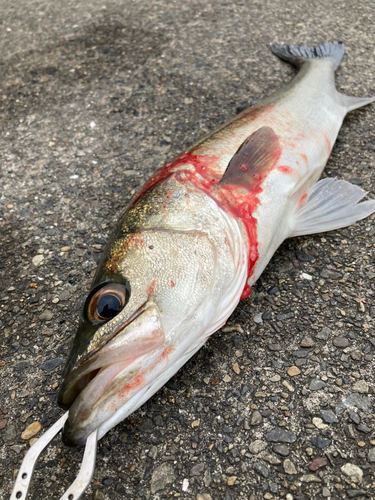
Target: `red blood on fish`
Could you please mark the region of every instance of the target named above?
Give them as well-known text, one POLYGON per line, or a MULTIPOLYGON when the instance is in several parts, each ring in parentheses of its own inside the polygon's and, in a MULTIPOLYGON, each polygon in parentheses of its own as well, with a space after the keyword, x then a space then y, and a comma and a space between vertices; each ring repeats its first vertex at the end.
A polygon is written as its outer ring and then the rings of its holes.
POLYGON ((119 398, 124 398, 130 391, 142 386, 144 380, 144 376, 142 375, 137 375, 133 380, 131 383, 125 385, 119 393, 119 398))
POLYGON ((150 284, 150 285, 147 291, 147 294, 150 296, 153 292, 155 288, 156 283, 156 279, 154 279, 150 284))
MULTIPOLYGON (((242 163, 230 164, 225 175, 225 182, 220 182, 223 178, 218 178, 215 168, 221 158, 215 156, 201 155, 196 155, 194 150, 183 154, 157 171, 131 202, 133 206, 141 196, 164 180, 173 175, 178 182, 191 184, 215 200, 218 205, 225 211, 243 222, 247 234, 249 247, 248 274, 249 278, 258 259, 257 226, 257 221, 253 215, 259 204, 259 196, 262 191, 261 185, 268 172, 274 168, 281 154, 281 149, 276 135, 270 127, 263 127, 250 136, 239 149, 237 153, 243 155, 245 161, 250 161, 249 165, 242 163), (183 165, 192 165, 195 170, 184 169, 183 165), (236 174, 236 168, 244 174, 245 178, 236 174)), ((246 298, 251 292, 250 286, 246 285, 242 298, 246 298)))
POLYGON ((291 174, 292 172, 292 168, 288 166, 278 166, 277 169, 278 170, 285 174, 291 174))

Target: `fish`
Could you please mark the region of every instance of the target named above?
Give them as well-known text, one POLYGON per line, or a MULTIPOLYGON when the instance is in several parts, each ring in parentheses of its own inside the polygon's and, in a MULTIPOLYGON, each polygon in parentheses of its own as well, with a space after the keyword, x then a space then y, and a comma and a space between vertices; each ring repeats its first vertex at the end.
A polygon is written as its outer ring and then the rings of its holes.
POLYGON ((343 95, 336 90, 334 76, 346 49, 342 42, 332 41, 314 47, 291 45, 274 45, 270 48, 274 55, 296 67, 298 71, 289 83, 269 97, 244 111, 155 172, 130 202, 121 216, 102 256, 81 313, 80 322, 64 372, 57 403, 70 412, 63 430, 63 441, 70 446, 84 445, 90 433, 96 431, 98 439, 142 405, 172 377, 205 343, 212 334, 223 326, 241 299, 245 299, 279 246, 287 238, 339 229, 363 219, 375 211, 375 200, 361 201, 367 194, 357 185, 331 178, 319 179, 326 164, 345 116, 349 112, 374 101, 374 97, 361 98, 343 95))

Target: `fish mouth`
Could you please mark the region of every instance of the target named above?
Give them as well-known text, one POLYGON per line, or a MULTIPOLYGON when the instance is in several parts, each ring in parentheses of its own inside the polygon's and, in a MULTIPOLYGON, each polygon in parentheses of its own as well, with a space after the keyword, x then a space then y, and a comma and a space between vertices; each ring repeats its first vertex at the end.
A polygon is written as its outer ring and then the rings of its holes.
POLYGON ((88 435, 106 420, 108 416, 108 411, 100 411, 102 406, 106 404, 111 397, 117 395, 127 382, 137 379, 140 365, 138 361, 153 352, 165 343, 165 335, 160 319, 159 311, 154 304, 147 303, 130 321, 126 321, 118 330, 113 338, 99 350, 77 367, 67 374, 63 382, 59 395, 59 405, 69 410, 69 416, 63 431, 63 442, 69 446, 75 446, 84 444, 88 435))

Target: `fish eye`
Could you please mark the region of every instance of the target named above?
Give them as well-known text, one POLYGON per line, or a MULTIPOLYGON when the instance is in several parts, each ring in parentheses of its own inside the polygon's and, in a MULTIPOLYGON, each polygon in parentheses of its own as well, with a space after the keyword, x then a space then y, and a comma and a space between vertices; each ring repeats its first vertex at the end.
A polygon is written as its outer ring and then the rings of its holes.
POLYGON ((88 303, 86 311, 87 319, 94 324, 110 320, 116 316, 124 307, 127 301, 128 295, 128 291, 124 285, 114 283, 110 283, 102 287, 92 295, 88 303))

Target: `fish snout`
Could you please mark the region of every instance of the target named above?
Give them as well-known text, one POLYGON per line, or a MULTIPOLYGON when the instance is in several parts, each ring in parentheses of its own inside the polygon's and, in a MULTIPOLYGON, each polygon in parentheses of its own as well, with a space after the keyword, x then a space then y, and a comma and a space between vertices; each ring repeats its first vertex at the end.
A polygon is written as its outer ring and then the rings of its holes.
POLYGON ((62 432, 62 440, 65 445, 69 447, 75 447, 84 446, 86 441, 86 437, 82 435, 81 435, 73 428, 69 422, 69 418, 68 418, 65 423, 62 432))

